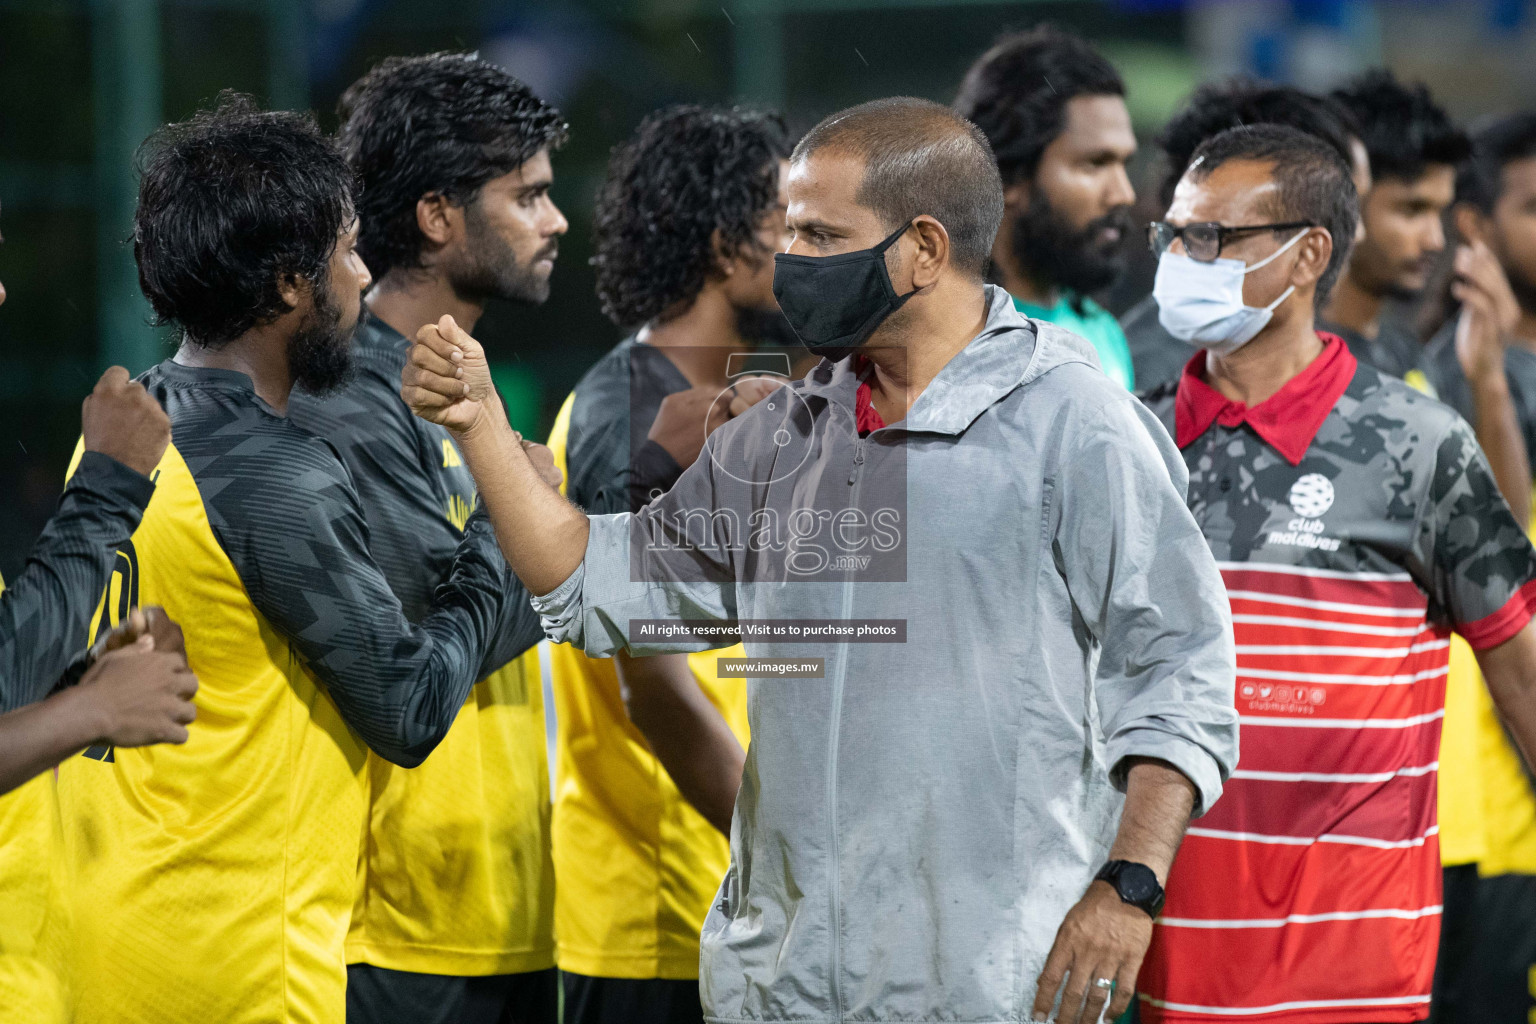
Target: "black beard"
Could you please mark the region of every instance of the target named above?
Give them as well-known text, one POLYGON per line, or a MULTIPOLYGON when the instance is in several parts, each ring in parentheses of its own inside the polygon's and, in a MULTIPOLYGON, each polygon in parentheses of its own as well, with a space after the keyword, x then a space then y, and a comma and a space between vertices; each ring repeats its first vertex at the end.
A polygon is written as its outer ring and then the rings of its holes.
POLYGON ((1052 208, 1039 190, 1034 188, 1028 208, 1014 220, 1010 233, 1012 252, 1021 269, 1039 284, 1070 289, 1081 294, 1093 293, 1114 283, 1124 267, 1122 241, 1129 236, 1132 227, 1131 212, 1128 207, 1118 208, 1078 229, 1074 229, 1052 208), (1120 229, 1120 241, 1107 248, 1093 239, 1107 226, 1120 229))
POLYGON ((486 223, 476 203, 465 206, 466 232, 464 256, 450 270, 450 284, 457 296, 464 300, 483 304, 491 298, 536 305, 549 299, 550 279, 535 272, 532 265, 543 259, 557 257, 558 243, 553 239, 525 265, 519 263, 512 247, 486 223))
POLYGON ((287 350, 290 373, 295 387, 309 394, 320 395, 336 390, 350 379, 352 368, 352 339, 357 323, 349 330, 340 329, 341 311, 327 285, 316 289, 314 307, 305 317, 289 340, 287 350))

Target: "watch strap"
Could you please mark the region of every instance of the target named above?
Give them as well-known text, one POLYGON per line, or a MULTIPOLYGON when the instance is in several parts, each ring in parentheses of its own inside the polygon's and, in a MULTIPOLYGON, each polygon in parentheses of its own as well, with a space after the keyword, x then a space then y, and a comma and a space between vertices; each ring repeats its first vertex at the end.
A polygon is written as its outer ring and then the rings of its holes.
POLYGON ((1150 867, 1137 862, 1121 860, 1109 860, 1095 876, 1095 880, 1105 881, 1113 887, 1122 901, 1142 910, 1155 920, 1161 912, 1166 900, 1166 893, 1150 867), (1144 894, 1138 895, 1130 891, 1126 881, 1127 874, 1138 876, 1144 894))

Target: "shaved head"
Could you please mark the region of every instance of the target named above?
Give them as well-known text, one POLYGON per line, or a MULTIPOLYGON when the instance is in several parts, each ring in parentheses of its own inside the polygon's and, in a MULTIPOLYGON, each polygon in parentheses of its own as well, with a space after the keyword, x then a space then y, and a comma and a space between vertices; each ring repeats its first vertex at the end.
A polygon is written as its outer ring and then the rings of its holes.
POLYGON ((875 212, 889 231, 924 213, 941 222, 950 239, 952 266, 977 279, 984 275, 1004 210, 1003 187, 992 152, 981 130, 948 107, 919 98, 897 97, 872 101, 831 115, 806 134, 795 148, 791 161, 800 162, 820 151, 855 157, 865 165, 856 201, 875 212))

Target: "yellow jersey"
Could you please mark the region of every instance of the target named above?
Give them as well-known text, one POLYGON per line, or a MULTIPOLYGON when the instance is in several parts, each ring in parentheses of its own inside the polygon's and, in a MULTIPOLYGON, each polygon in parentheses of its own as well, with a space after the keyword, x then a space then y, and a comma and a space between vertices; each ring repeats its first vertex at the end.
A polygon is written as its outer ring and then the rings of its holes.
POLYGON ((238 574, 215 537, 191 472, 173 444, 159 464, 156 494, 108 591, 108 625, 136 605, 162 605, 185 632, 189 664, 199 679, 198 714, 187 743, 125 750, 94 748, 62 764, 59 779, 74 898, 74 952, 80 987, 79 1019, 92 1022, 343 1021, 345 974, 340 949, 350 914, 354 874, 364 818, 363 748, 310 674, 252 605, 238 574))
MULTIPOLYGON (((729 863, 728 841, 684 799, 627 714, 612 659, 590 659, 567 645, 554 645, 550 661, 558 724, 553 848, 557 881, 555 917, 560 969, 593 977, 688 980, 698 978, 699 933, 729 863)), ((719 657, 742 656, 740 647, 690 655, 688 660, 701 689, 745 747, 748 739, 745 681, 719 678, 715 670, 719 657)), ((548 443, 569 486, 571 473, 568 446, 573 410, 584 387, 581 383, 561 408, 548 443)), ((595 374, 624 371, 614 364, 632 343, 626 343, 594 367, 584 384, 595 374)), ((602 389, 591 396, 596 407, 606 402, 602 389)))
POLYGON ((1478 863, 1488 855, 1483 791, 1484 783, 1480 735, 1484 704, 1491 704, 1471 647, 1458 635, 1452 635, 1437 783, 1438 815, 1441 861, 1446 866, 1478 863))
MULTIPOLYGON (((1458 637, 1453 637, 1447 688, 1447 705, 1442 742, 1439 792, 1442 858, 1444 864, 1477 863, 1479 875, 1536 874, 1536 795, 1528 770, 1499 718, 1470 648, 1458 637)), ((1532 536, 1536 538, 1536 517, 1532 517, 1532 536)))
POLYGON ((550 844, 551 810, 540 665, 537 650, 531 650, 476 685, 446 738, 419 768, 407 770, 369 754, 370 819, 359 871, 358 894, 346 947, 348 963, 366 963, 398 971, 463 976, 517 973, 550 968, 555 962, 553 927, 555 892, 550 844))
POLYGON ((0 1021, 4 1024, 63 1024, 74 1019, 69 957, 69 886, 54 772, 48 771, 0 797, 0 893, 5 903, 0 913, 0 1021))
MULTIPOLYGON (((1475 689, 1478 700, 1475 706, 1478 763, 1481 769, 1481 798, 1483 817, 1484 850, 1478 863, 1480 875, 1536 874, 1536 791, 1533 787, 1531 773, 1504 727, 1474 662, 1470 667, 1476 681, 1475 689)), ((1531 534, 1536 538, 1536 516, 1533 517, 1531 534)))
MULTIPOLYGON (((541 674, 535 645, 543 634, 531 612, 496 642, 495 670, 473 688, 445 738, 422 765, 407 771, 372 753, 368 756, 369 818, 346 953, 347 961, 401 971, 462 976, 516 973, 550 968, 554 962, 553 919, 554 887, 550 845, 551 810, 541 674)), ((369 528, 369 550, 411 621, 426 616, 436 586, 447 574, 467 519, 477 502, 475 483, 448 430, 413 416, 398 394, 409 344, 402 334, 366 313, 354 343, 355 375, 344 387, 323 396, 292 395, 287 412, 291 422, 333 444, 349 469, 369 528)))
MULTIPOLYGON (((98 596, 118 557, 117 548, 130 537, 154 491, 151 481, 100 453, 81 456, 80 467, 31 553, 15 589, 7 592, 3 578, 6 635, 0 639, 6 678, 0 684, 0 710, 11 710, 44 698, 74 652, 84 649, 98 596)), ((69 882, 54 772, 49 771, 0 796, 0 1010, 0 1024, 62 1024, 75 1019, 69 951, 69 882)))
POLYGON ((100 1024, 253 1024, 272 1021, 344 1024, 346 975, 344 950, 368 814, 364 742, 402 764, 417 764, 447 731, 477 677, 485 646, 505 613, 500 596, 510 576, 484 520, 471 524, 446 590, 454 599, 412 627, 367 552, 367 530, 348 473, 332 447, 295 427, 260 401, 245 374, 165 363, 140 378, 171 416, 172 442, 156 470, 156 494, 119 558, 98 622, 113 625, 135 605, 161 604, 184 631, 189 662, 200 682, 188 743, 127 750, 96 747, 60 766, 59 791, 73 902, 72 946, 80 1020, 100 1024))
POLYGON ((68 888, 54 772, 49 771, 0 796, 0 894, 4 894, 4 912, 0 914, 0 1022, 7 1024, 64 1024, 74 1018, 68 974, 68 888))

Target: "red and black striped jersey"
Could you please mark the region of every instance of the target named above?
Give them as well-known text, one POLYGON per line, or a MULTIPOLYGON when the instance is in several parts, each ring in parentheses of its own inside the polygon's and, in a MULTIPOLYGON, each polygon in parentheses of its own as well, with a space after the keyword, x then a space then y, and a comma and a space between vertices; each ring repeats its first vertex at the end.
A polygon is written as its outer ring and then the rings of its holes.
POLYGON ((1222 799, 1191 829, 1169 877, 1168 900, 1140 978, 1143 1018, 1150 1022, 1255 1020, 1309 1023, 1417 1021, 1427 1016, 1440 927, 1441 881, 1437 834, 1436 776, 1451 631, 1481 650, 1506 641, 1536 612, 1536 553, 1505 504, 1469 427, 1447 407, 1355 360, 1341 342, 1327 335, 1324 352, 1275 396, 1249 409, 1226 399, 1202 380, 1203 358, 1146 399, 1179 441, 1190 473, 1189 504, 1222 569, 1233 613, 1242 756, 1222 799))

